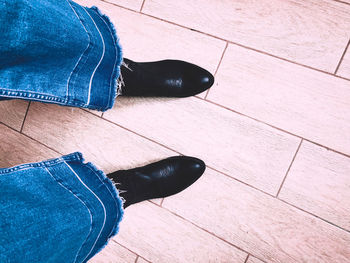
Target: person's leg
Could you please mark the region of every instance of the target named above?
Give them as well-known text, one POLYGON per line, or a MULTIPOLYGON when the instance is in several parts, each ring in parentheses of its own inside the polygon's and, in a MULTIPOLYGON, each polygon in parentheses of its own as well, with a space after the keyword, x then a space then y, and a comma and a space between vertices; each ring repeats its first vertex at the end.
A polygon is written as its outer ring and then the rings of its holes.
POLYGON ((0 262, 85 262, 95 254, 100 251, 110 237, 117 233, 123 214, 122 202, 113 184, 104 174, 89 163, 84 163, 81 153, 74 153, 62 157, 37 163, 24 164, 9 168, 0 168, 0 237, 0 262))
POLYGON ((0 100, 7 99, 25 99, 57 104, 65 106, 79 107, 105 111, 113 107, 116 96, 121 93, 126 96, 153 96, 182 97, 194 95, 203 91, 211 86, 213 82, 213 76, 207 71, 192 64, 181 61, 169 60, 156 62, 138 63, 124 58, 124 62, 131 70, 121 67, 123 59, 121 46, 113 24, 107 16, 102 14, 97 7, 88 8, 69 0, 38 0, 34 1, 18 0, 4 0, 0 5, 0 23, 3 30, 0 30, 0 37, 2 41, 0 45, 0 100))
POLYGON ((196 181, 202 175, 205 170, 205 163, 201 160, 193 157, 183 156, 175 156, 141 167, 128 170, 120 170, 107 175, 116 185, 119 190, 119 194, 124 200, 124 208, 128 207, 128 206, 148 199, 161 198, 176 194, 185 189, 196 181))
POLYGON ((69 0, 37 0, 33 1, 21 0, 3 0, 0 4, 0 22, 1 26, 0 35, 0 92, 1 98, 31 100, 57 104, 65 106, 80 107, 104 111, 112 107, 117 94, 119 71, 122 60, 121 48, 113 25, 107 16, 103 15, 96 7, 88 8, 69 0))
POLYGON ((176 60, 165 60, 153 62, 146 62, 138 63, 125 58, 124 59, 124 63, 121 67, 121 76, 124 85, 121 91, 121 95, 128 96, 148 96, 175 97, 186 97, 195 95, 204 91, 211 87, 214 82, 214 78, 212 74, 203 68, 187 62, 176 60))
POLYGON ((124 207, 152 198, 164 197, 177 193, 190 185, 200 177, 204 171, 205 165, 202 161, 191 157, 173 157, 138 168, 127 170, 117 171, 107 176, 90 163, 84 163, 81 153, 75 153, 42 162, 21 165, 9 168, 0 168, 0 262, 34 262, 38 263, 55 262, 86 262, 103 248, 111 237, 117 234, 123 215, 123 199, 125 199, 124 207))

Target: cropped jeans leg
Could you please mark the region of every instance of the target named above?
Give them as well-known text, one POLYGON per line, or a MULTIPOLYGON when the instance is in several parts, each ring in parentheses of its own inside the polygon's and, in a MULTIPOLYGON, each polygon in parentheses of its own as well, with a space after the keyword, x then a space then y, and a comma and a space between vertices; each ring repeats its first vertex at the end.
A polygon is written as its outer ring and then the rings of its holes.
POLYGON ((9 99, 23 99, 57 104, 66 106, 87 108, 96 110, 105 111, 112 108, 116 97, 119 93, 120 87, 119 77, 122 60, 122 49, 114 26, 106 15, 102 14, 97 7, 88 8, 69 0, 2 0, 0 4, 0 100, 9 99))
POLYGON ((111 237, 117 234, 123 215, 122 201, 112 181, 107 178, 105 174, 90 163, 85 163, 81 154, 77 152, 62 157, 41 162, 25 164, 14 167, 0 169, 0 262, 34 262, 38 263, 57 262, 86 262, 103 248, 111 237))

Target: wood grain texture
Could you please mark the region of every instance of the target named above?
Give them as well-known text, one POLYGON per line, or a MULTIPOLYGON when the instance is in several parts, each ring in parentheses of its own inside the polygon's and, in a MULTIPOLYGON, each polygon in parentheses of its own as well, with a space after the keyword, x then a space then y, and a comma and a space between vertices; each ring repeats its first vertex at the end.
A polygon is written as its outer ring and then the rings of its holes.
POLYGON ((280 193, 278 197, 284 200, 331 222, 350 231, 350 158, 346 157, 313 144, 304 141, 298 153, 280 193))
POLYGON ((101 0, 103 1, 115 4, 121 6, 131 9, 135 10, 136 11, 140 11, 143 1, 144 0, 101 0))
POLYGON ((248 259, 247 263, 264 263, 264 262, 250 255, 248 259))
POLYGON ((337 75, 350 79, 350 47, 348 47, 347 52, 346 52, 338 70, 337 75))
POLYGON ((27 120, 24 126, 23 133, 28 135, 64 154, 76 151, 81 151, 84 155, 85 159, 94 163, 107 173, 120 169, 128 169, 177 154, 158 145, 140 137, 115 125, 105 121, 98 117, 81 109, 62 107, 55 105, 36 103, 32 103, 28 112, 27 120))
MULTIPOLYGON (((168 59, 184 60, 202 67, 214 74, 219 62, 225 46, 225 42, 187 29, 148 17, 139 13, 132 12, 104 2, 95 0, 88 0, 86 1, 80 0, 79 3, 90 6, 95 5, 99 7, 102 11, 110 17, 115 26, 123 48, 123 56, 136 61, 154 61, 168 59)), ((199 94, 203 99, 206 93, 199 94)))
POLYGON ((350 233, 344 231, 310 215, 292 207, 277 199, 262 193, 216 172, 208 168, 205 174, 189 190, 164 200, 163 206, 184 218, 230 242, 251 254, 268 262, 290 263, 295 262, 337 262, 342 263, 350 261, 350 233))
POLYGON ((141 14, 126 10, 122 8, 101 1, 93 0, 83 1, 87 6, 95 5, 99 7, 101 11, 108 15, 115 26, 123 48, 123 55, 128 58, 137 61, 153 61, 167 59, 176 59, 188 61, 205 68, 211 72, 214 73, 219 62, 223 51, 225 47, 225 42, 208 36, 161 21, 149 17, 141 14))
MULTIPOLYGON (((128 208, 121 226, 121 233, 114 238, 124 246, 112 242, 90 262, 135 262, 136 256, 129 249, 139 254, 137 263, 154 262, 218 262, 243 263, 248 255, 235 247, 247 250, 250 254, 247 263, 274 262, 292 263, 297 262, 350 262, 349 233, 285 203, 285 201, 349 230, 349 158, 304 141, 286 180, 278 200, 229 177, 233 177, 272 194, 276 194, 299 143, 300 139, 202 100, 193 99, 118 98, 114 109, 105 114, 106 119, 98 118, 87 111, 32 102, 23 131, 35 141, 0 124, 0 168, 24 163, 40 161, 61 155, 34 140, 39 141, 63 154, 81 150, 87 161, 91 161, 106 172, 135 167, 178 154, 131 132, 136 132, 184 154, 200 157, 213 168, 230 176, 225 176, 209 168, 200 180, 184 192, 164 200, 164 208, 159 207, 161 199, 145 202, 128 208), (128 131, 115 125, 110 120, 133 130, 128 131)), ((330 0, 214 1, 205 0, 173 1, 146 0, 145 12, 196 29, 191 30, 97 0, 77 0, 84 5, 97 5, 114 22, 123 47, 124 55, 136 61, 149 61, 169 58, 185 60, 199 65, 214 73, 225 46, 225 41, 194 31, 197 29, 269 53, 330 72, 334 71, 350 36, 349 23, 349 5, 330 0)), ((215 85, 209 94, 209 100, 345 153, 350 153, 349 94, 350 82, 241 48, 230 45, 218 73, 215 85)), ((19 130, 23 120, 27 103, 23 101, 0 102, 0 122, 19 130)), ((139 10, 142 0, 106 0, 134 10, 139 10)), ((350 78, 350 56, 348 51, 338 71, 339 76, 350 78)))
POLYGON ((149 263, 149 261, 147 261, 144 259, 140 257, 139 257, 136 262, 137 263, 149 263))
POLYGON ((0 167, 5 168, 14 166, 25 163, 35 162, 39 162, 47 159, 59 157, 58 154, 44 146, 33 140, 7 127, 0 123, 0 167))
POLYGON ((102 117, 103 113, 104 112, 96 111, 97 110, 84 109, 84 110, 89 112, 99 117, 102 117))
POLYGON ((343 52, 350 35, 350 6, 330 0, 282 0, 262 1, 258 0, 248 1, 237 1, 225 0, 221 1, 201 0, 180 1, 164 0, 147 0, 142 12, 167 20, 247 46, 273 54, 300 63, 333 73, 343 52))
POLYGON ((157 198, 159 199, 154 199, 150 201, 155 204, 160 206, 162 202, 163 199, 161 198, 157 198))
POLYGON ((10 100, 6 101, 0 101, 0 122, 1 122, 19 131, 20 131, 25 115, 28 106, 28 102, 21 100, 10 100))
POLYGON ((197 228, 188 222, 149 202, 142 203, 128 207, 122 224, 120 233, 115 239, 124 246, 128 247, 132 247, 135 252, 151 262, 164 263, 202 262, 243 263, 246 258, 247 254, 243 252, 202 230, 197 228))
POLYGON ((171 148, 185 155, 191 155, 201 158, 210 166, 272 194, 276 194, 301 139, 296 138, 272 128, 196 98, 176 99, 161 99, 127 98, 123 97, 118 100, 114 109, 105 113, 104 117, 123 126, 171 148))
POLYGON ((293 64, 230 44, 226 52, 216 78, 216 82, 210 91, 207 99, 259 120, 344 153, 350 154, 350 81, 338 78, 293 64))
POLYGON ((137 255, 131 252, 125 248, 115 242, 111 240, 105 248, 91 259, 88 263, 135 263, 135 262, 137 255))

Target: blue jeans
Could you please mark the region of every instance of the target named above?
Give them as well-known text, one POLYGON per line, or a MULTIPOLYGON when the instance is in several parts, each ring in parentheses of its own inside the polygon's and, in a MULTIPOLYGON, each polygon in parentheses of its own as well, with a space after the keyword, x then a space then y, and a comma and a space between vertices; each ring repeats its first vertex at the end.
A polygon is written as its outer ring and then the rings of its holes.
MULTIPOLYGON (((104 111, 113 107, 115 98, 118 94, 118 80, 122 58, 121 48, 113 25, 108 18, 95 7, 87 8, 68 0, 0 0, 0 100, 15 99, 34 100, 43 102, 104 111)), ((0 169, 0 262, 60 262, 85 262, 102 249, 111 237, 116 234, 123 214, 122 202, 115 187, 102 171, 97 170, 91 163, 84 164, 80 152, 52 160, 0 169)))
POLYGON ((80 107, 103 111, 112 108, 118 92, 118 80, 122 58, 122 51, 113 25, 107 16, 103 15, 96 7, 88 8, 69 0, 0 0, 0 100, 9 99, 17 99, 32 100, 76 107, 80 107))
POLYGON ((81 153, 75 153, 58 158, 38 163, 25 164, 10 168, 0 169, 0 262, 18 263, 27 262, 44 263, 53 262, 57 263, 80 262, 85 262, 102 249, 111 237, 117 233, 123 214, 122 202, 114 185, 103 172, 98 170, 90 163, 84 163, 81 153))

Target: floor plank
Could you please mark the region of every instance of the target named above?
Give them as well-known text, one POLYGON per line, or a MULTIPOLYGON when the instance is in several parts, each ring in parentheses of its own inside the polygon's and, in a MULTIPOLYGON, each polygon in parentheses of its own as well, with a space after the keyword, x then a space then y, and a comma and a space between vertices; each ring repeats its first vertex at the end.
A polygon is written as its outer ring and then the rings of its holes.
POLYGON ((140 11, 142 4, 144 0, 103 0, 103 1, 115 4, 121 6, 131 9, 135 10, 136 11, 140 11))
POLYGON ((346 52, 338 70, 337 75, 350 79, 350 47, 348 47, 347 52, 346 52))
POLYGON ((19 131, 20 131, 25 115, 28 106, 28 102, 21 100, 8 100, 4 101, 0 101, 0 122, 1 122, 19 131))
POLYGON ((76 151, 81 151, 84 155, 85 159, 94 163, 107 173, 120 169, 127 169, 154 161, 177 154, 160 146, 123 129, 81 109, 71 108, 54 105, 38 103, 31 104, 23 130, 23 133, 28 135, 64 154, 70 153, 76 151))
POLYGON ((203 159, 208 165, 272 194, 276 194, 300 141, 299 139, 254 121, 196 98, 176 99, 161 99, 127 98, 123 97, 118 100, 114 109, 105 113, 104 117, 125 127, 143 135, 186 155, 192 155, 203 159))
POLYGON ((350 233, 346 232, 323 221, 290 206, 281 201, 242 184, 212 170, 208 169, 202 178, 187 191, 168 198, 163 203, 163 207, 198 225, 241 248, 251 254, 268 262, 337 262, 342 263, 350 261, 350 233))
MULTIPOLYGON (((238 246, 252 254, 246 263, 263 263, 257 257, 269 262, 350 262, 350 233, 287 204, 288 202, 349 231, 349 179, 350 169, 349 158, 306 141, 302 145, 280 193, 279 200, 250 187, 246 183, 272 194, 276 194, 297 149, 300 139, 200 99, 170 99, 118 98, 114 109, 105 114, 106 119, 102 119, 87 111, 32 102, 23 131, 34 140, 7 127, 20 130, 28 103, 23 101, 0 102, 0 126, 0 168, 57 157, 61 155, 40 144, 37 140, 64 154, 81 150, 87 160, 93 162, 107 173, 119 169, 127 169, 178 154, 167 147, 187 155, 194 155, 204 159, 209 166, 228 175, 224 175, 209 168, 199 181, 184 192, 164 200, 164 208, 160 208, 161 199, 146 202, 126 209, 126 218, 122 222, 121 233, 114 238, 124 246, 112 242, 90 262, 134 262, 137 256, 123 246, 139 254, 137 263, 146 262, 142 257, 153 262, 244 262, 247 254, 236 248, 238 246), (111 120, 164 145, 163 147, 115 125, 111 120), (228 176, 239 179, 245 183, 238 182, 228 176), (199 229, 191 221, 204 229, 199 229)), ((146 0, 145 12, 194 29, 190 30, 162 20, 112 5, 106 1, 138 11, 143 0, 78 0, 85 5, 97 5, 113 20, 122 43, 125 56, 137 61, 150 61, 168 58, 185 60, 200 65, 214 74, 225 46, 225 41, 197 32, 198 30, 319 69, 334 72, 350 36, 350 5, 331 0, 213 1, 206 0, 176 1, 146 0)), ((209 100, 339 151, 350 155, 350 102, 350 82, 235 46, 230 44, 218 73, 215 85, 209 93, 209 100)), ((350 54, 349 49, 338 71, 339 76, 350 78, 350 54)))
POLYGON ((111 240, 105 248, 91 259, 88 263, 135 263, 135 262, 137 255, 131 252, 125 248, 115 242, 111 240))
POLYGON ((149 202, 144 202, 141 204, 134 205, 126 209, 125 217, 122 223, 119 235, 114 239, 126 247, 132 247, 135 252, 150 261, 160 263, 193 262, 218 262, 227 263, 232 262, 239 263, 243 263, 246 258, 247 254, 214 237, 208 233, 199 229, 188 222, 149 202))
POLYGON ((100 1, 94 0, 79 1, 89 6, 94 5, 98 6, 102 11, 110 17, 115 26, 123 48, 123 53, 125 57, 137 61, 153 61, 167 59, 175 59, 188 61, 205 68, 211 72, 214 73, 219 62, 225 46, 225 42, 208 36, 161 21, 100 1))
POLYGON ((210 91, 207 99, 259 120, 336 150, 350 155, 350 113, 350 81, 345 80, 296 65, 249 50, 231 44, 226 52, 216 78, 216 82, 210 91))
POLYGON ((303 142, 280 193, 279 198, 329 221, 341 227, 350 231, 350 158, 341 155, 308 142, 303 142))
MULTIPOLYGON (((214 74, 218 65, 226 44, 225 42, 208 36, 161 21, 149 17, 139 13, 132 12, 104 2, 95 0, 89 0, 85 1, 81 0, 79 3, 90 6, 95 5, 99 7, 102 11, 110 17, 115 26, 123 48, 123 56, 136 61, 155 61, 169 59, 184 60, 202 67, 214 74)), ((205 98, 206 91, 197 96, 205 98)))
POLYGON ((102 117, 103 113, 103 112, 95 110, 85 109, 84 110, 89 112, 99 117, 102 117))
POLYGON ((0 124, 0 167, 5 168, 14 166, 25 163, 35 162, 39 162, 47 159, 59 157, 58 154, 44 146, 33 140, 9 128, 2 124, 0 124))
POLYGON ((264 263, 264 262, 250 255, 248 259, 247 263, 264 263))
POLYGON ((147 263, 149 262, 144 259, 140 257, 139 257, 136 262, 137 263, 147 263))
POLYGON ((228 0, 222 1, 200 0, 183 1, 161 0, 147 0, 142 12, 167 20, 253 48, 300 63, 333 73, 343 52, 350 35, 350 6, 330 0, 283 0, 261 1, 257 0, 251 1, 232 1, 228 0))

